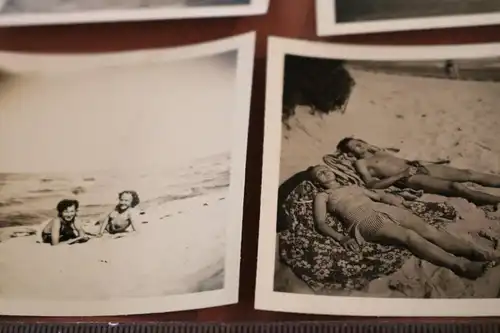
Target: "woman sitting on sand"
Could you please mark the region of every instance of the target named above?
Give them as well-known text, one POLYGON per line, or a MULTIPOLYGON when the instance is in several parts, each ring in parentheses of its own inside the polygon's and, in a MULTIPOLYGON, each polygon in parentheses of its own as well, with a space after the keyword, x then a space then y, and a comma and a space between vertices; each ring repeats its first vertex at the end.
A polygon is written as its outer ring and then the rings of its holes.
POLYGON ((37 234, 38 241, 41 243, 50 243, 51 245, 66 244, 74 244, 74 243, 88 240, 88 237, 83 229, 81 220, 77 217, 77 213, 79 206, 79 202, 76 200, 64 199, 59 202, 56 208, 58 213, 58 217, 50 220, 40 228, 37 234))
POLYGON ((449 269, 460 276, 472 279, 480 277, 484 272, 487 261, 498 258, 498 254, 479 249, 473 245, 448 233, 440 231, 427 223, 406 208, 407 202, 387 193, 371 191, 358 186, 340 186, 336 181, 334 173, 327 166, 316 166, 308 169, 314 181, 325 190, 317 194, 314 200, 314 220, 318 230, 322 233, 333 238, 348 250, 358 251, 361 244, 365 241, 387 245, 401 246, 406 248, 419 258, 449 269), (336 232, 326 223, 327 213, 336 214, 341 220, 349 236, 345 236, 336 232))
POLYGON ((119 193, 118 196, 119 202, 113 210, 113 211, 106 215, 103 221, 99 232, 97 236, 101 237, 104 233, 106 231, 111 234, 122 233, 127 232, 130 228, 134 231, 137 231, 137 225, 139 222, 140 212, 136 207, 140 202, 137 192, 128 190, 119 193))

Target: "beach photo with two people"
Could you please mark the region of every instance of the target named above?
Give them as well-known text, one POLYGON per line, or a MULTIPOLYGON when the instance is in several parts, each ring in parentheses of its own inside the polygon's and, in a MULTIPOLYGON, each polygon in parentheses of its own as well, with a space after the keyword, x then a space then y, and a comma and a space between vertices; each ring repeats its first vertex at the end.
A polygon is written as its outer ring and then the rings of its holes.
MULTIPOLYGON (((337 59, 317 53, 317 57, 288 54, 284 56, 283 89, 276 224, 276 256, 273 289, 276 293, 315 295, 421 299, 473 299, 497 298, 500 294, 500 163, 500 146, 498 142, 500 77, 498 58, 413 61, 366 61, 337 59)), ((271 218, 266 208, 270 195, 263 203, 262 228, 270 228, 271 218)), ((334 313, 316 307, 320 298, 309 306, 313 313, 334 313)), ((262 295, 261 307, 275 310, 277 304, 266 306, 262 295)), ((271 181, 270 174, 263 181, 271 181)))
POLYGON ((0 55, 0 63, 5 69, 0 85, 0 299, 0 312, 15 314, 87 315, 159 312, 211 306, 232 302, 238 290, 239 254, 242 214, 248 103, 242 96, 249 96, 251 77, 237 75, 240 66, 249 66, 242 59, 250 59, 252 35, 179 48, 82 56, 0 55))
MULTIPOLYGON (((41 243, 47 243, 52 245, 67 244, 72 244, 89 241, 89 236, 102 237, 105 232, 112 234, 121 234, 130 231, 137 232, 141 214, 137 209, 137 205, 141 202, 136 191, 123 191, 118 194, 118 205, 100 221, 96 221, 94 225, 99 226, 99 231, 93 234, 85 229, 83 222, 77 215, 80 204, 78 200, 74 199, 63 199, 56 205, 57 217, 42 224, 37 233, 37 241, 41 243)), ((148 223, 146 219, 141 223, 148 223)))

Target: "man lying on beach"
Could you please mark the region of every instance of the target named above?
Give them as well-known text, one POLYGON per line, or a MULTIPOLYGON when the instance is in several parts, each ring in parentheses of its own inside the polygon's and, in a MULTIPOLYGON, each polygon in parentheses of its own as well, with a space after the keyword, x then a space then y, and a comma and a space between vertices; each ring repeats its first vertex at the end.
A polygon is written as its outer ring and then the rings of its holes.
POLYGON ((88 240, 88 237, 82 227, 82 222, 77 216, 79 206, 79 202, 77 200, 63 199, 58 203, 56 208, 58 213, 57 218, 52 219, 42 226, 37 234, 38 241, 42 243, 50 243, 51 245, 66 244, 72 244, 88 240))
POLYGON ((341 140, 337 146, 337 150, 354 156, 356 160, 354 165, 357 172, 361 177, 368 188, 377 189, 386 189, 393 185, 397 187, 421 190, 426 193, 436 194, 451 197, 461 197, 477 205, 496 205, 500 209, 500 197, 471 189, 461 183, 470 182, 487 187, 500 188, 500 176, 468 170, 455 168, 441 163, 418 161, 411 161, 399 158, 386 151, 375 149, 365 141, 350 137, 341 140))
POLYGON ((469 243, 446 232, 442 232, 428 224, 405 207, 408 203, 400 198, 385 193, 372 191, 356 185, 342 186, 337 183, 335 175, 328 167, 319 165, 309 169, 313 181, 325 190, 317 194, 314 200, 314 220, 318 230, 325 235, 331 237, 348 250, 355 251, 366 241, 386 245, 401 246, 406 248, 416 256, 433 264, 450 269, 457 275, 474 280, 484 273, 488 261, 496 260, 498 256, 494 251, 482 250, 469 243), (343 235, 337 232, 326 223, 328 213, 336 214, 342 222, 348 236, 343 235))
POLYGON ((139 222, 140 211, 135 207, 141 202, 136 191, 123 191, 118 194, 119 202, 113 210, 113 211, 106 215, 106 216, 102 222, 100 230, 97 237, 102 237, 102 236, 106 230, 110 234, 114 234, 127 232, 131 229, 133 231, 137 231, 137 225, 139 222))

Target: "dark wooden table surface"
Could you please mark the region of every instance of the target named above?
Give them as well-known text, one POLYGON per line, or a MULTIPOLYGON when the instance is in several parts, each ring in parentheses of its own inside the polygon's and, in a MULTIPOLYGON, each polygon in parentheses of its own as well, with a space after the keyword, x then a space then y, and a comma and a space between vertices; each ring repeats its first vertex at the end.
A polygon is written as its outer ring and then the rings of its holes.
MULTIPOLYGON (((75 318, 38 318, 4 317, 0 319, 4 321, 44 321, 67 322, 80 321, 103 322, 129 322, 133 321, 146 322, 191 321, 210 322, 306 320, 345 320, 347 318, 279 313, 253 310, 253 297, 254 293, 259 215, 264 105, 266 40, 270 35, 304 39, 367 44, 456 44, 500 41, 500 26, 405 32, 337 37, 333 38, 317 38, 315 30, 314 0, 272 0, 267 15, 239 18, 207 19, 85 25, 6 28, 0 29, 0 50, 36 52, 98 52, 176 46, 212 40, 251 31, 257 31, 256 64, 254 74, 254 86, 250 122, 244 211, 240 293, 240 304, 223 307, 163 314, 121 317, 75 318)), ((433 319, 433 321, 442 321, 447 319, 433 319)), ((419 321, 432 321, 423 318, 419 321)))

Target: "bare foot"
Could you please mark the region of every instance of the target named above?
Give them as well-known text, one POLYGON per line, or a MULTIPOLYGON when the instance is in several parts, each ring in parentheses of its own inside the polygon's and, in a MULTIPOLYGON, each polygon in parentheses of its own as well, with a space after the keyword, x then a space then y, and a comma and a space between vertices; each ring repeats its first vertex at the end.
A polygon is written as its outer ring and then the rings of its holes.
POLYGON ((459 269, 455 271, 456 274, 462 277, 469 279, 474 280, 480 277, 484 274, 488 264, 487 262, 478 262, 466 261, 462 265, 461 264, 459 269))
POLYGON ((470 255, 465 257, 468 259, 473 260, 471 261, 481 262, 500 261, 500 250, 496 250, 496 246, 495 249, 485 248, 483 249, 479 248, 473 249, 470 255))

